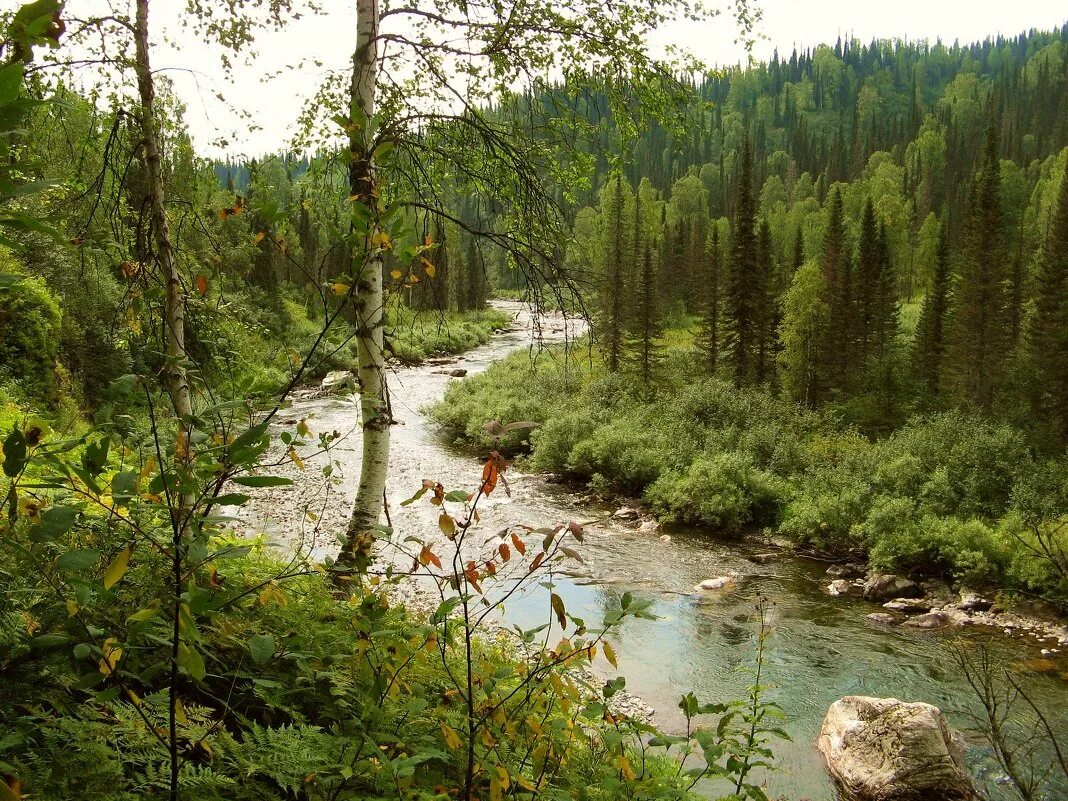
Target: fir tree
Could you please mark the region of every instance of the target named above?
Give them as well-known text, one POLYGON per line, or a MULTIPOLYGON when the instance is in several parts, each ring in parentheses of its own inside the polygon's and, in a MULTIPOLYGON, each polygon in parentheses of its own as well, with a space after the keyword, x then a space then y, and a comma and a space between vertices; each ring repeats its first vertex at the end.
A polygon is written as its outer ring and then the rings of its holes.
POLYGON ((758 248, 756 230, 756 206, 752 188, 753 174, 753 156, 748 134, 743 142, 738 191, 735 203, 725 295, 724 345, 735 383, 740 385, 753 382, 755 376, 759 335, 757 317, 758 313, 754 279, 758 272, 758 248))
POLYGON ((949 239, 944 221, 939 227, 937 254, 931 287, 924 300, 917 328, 914 355, 916 375, 927 404, 932 403, 940 394, 940 378, 945 350, 945 326, 948 302, 950 272, 949 239))
POLYGON ((1062 178, 1056 208, 1053 213, 1036 280, 1037 293, 1034 313, 1028 333, 1028 343, 1035 374, 1037 389, 1036 405, 1039 412, 1049 418, 1053 426, 1057 444, 1062 447, 1068 443, 1068 168, 1062 178))
POLYGON ((954 286, 947 342, 946 382, 956 402, 988 410, 992 408, 1009 345, 1008 294, 1007 290, 1000 195, 1000 163, 996 128, 992 123, 988 129, 984 162, 975 182, 961 268, 954 286))
POLYGON ((644 246, 640 267, 636 276, 635 297, 636 305, 631 319, 630 330, 631 349, 635 366, 639 374, 643 388, 648 392, 652 390, 654 384, 656 368, 660 354, 659 338, 662 334, 662 326, 657 293, 658 283, 656 265, 651 244, 646 242, 644 246))
POLYGON ((700 322, 695 338, 695 345, 700 356, 703 368, 710 376, 715 374, 719 357, 719 318, 720 296, 720 251, 718 226, 713 222, 707 247, 704 274, 699 287, 700 312, 700 322))
POLYGON ((772 251, 772 243, 770 225, 766 219, 762 219, 758 228, 757 239, 757 269, 753 277, 752 288, 755 303, 757 335, 755 378, 757 383, 763 383, 771 378, 774 355, 777 348, 776 340, 778 323, 774 298, 774 280, 775 268, 772 251))
POLYGON ((601 221, 604 270, 600 283, 600 298, 599 333, 609 371, 614 372, 619 370, 623 360, 627 325, 625 300, 626 296, 626 277, 631 250, 630 239, 633 231, 628 219, 630 208, 630 187, 625 182, 621 173, 616 173, 602 191, 601 202, 601 221))
POLYGON ((821 350, 820 386, 829 391, 841 391, 845 385, 850 365, 852 324, 851 261, 847 248, 841 192, 836 187, 831 193, 828 205, 827 226, 824 238, 821 268, 826 290, 825 296, 828 312, 828 320, 825 332, 826 343, 821 350))

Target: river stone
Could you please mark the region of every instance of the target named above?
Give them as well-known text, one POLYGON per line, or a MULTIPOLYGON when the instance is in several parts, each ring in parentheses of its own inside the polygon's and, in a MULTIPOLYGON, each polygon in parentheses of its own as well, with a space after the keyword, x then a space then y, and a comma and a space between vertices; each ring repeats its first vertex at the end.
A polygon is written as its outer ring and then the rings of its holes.
POLYGON ((721 576, 704 580, 696 585, 694 589, 698 591, 722 589, 731 586, 735 584, 735 578, 732 576, 721 576))
POLYGON ((929 612, 932 608, 932 604, 927 599, 897 598, 882 604, 883 608, 893 611, 909 614, 917 614, 929 612))
POLYGON ((671 536, 667 534, 662 534, 659 538, 659 542, 667 544, 672 542, 671 536))
POLYGON ((863 569, 856 565, 849 564, 843 565, 833 565, 828 568, 826 573, 833 578, 856 578, 863 575, 863 569))
POLYGON ((922 591, 919 585, 905 577, 894 574, 873 573, 866 581, 863 588, 863 594, 866 599, 873 601, 883 601, 894 598, 916 597, 920 595, 922 591))
POLYGON ((633 521, 639 519, 640 513, 636 509, 629 507, 621 507, 613 513, 613 519, 623 521, 633 521))
POLYGON ((639 533, 656 533, 660 528, 660 524, 654 520, 647 520, 642 522, 639 528, 639 533))
POLYGON ((897 699, 856 696, 848 696, 833 703, 824 721, 817 745, 844 797, 858 801, 970 801, 978 797, 965 767, 962 750, 956 736, 950 730, 940 709, 925 703, 906 703, 897 699))
POLYGON ((960 593, 960 602, 959 607, 965 611, 982 612, 989 611, 993 605, 993 601, 989 600, 970 590, 962 589, 960 593))
POLYGON ((321 390, 328 392, 339 392, 356 389, 356 383, 355 378, 351 372, 342 370, 328 372, 321 382, 321 390))
POLYGON ((461 368, 450 370, 448 374, 451 377, 461 378, 466 376, 468 372, 467 369, 461 368))
POLYGON ((836 579, 827 586, 827 592, 832 596, 837 597, 853 595, 860 595, 860 588, 854 585, 851 581, 844 579, 836 579))
POLYGON ((898 623, 904 619, 902 615, 889 612, 877 612, 866 615, 868 621, 874 624, 890 626, 898 623))
POLYGON ((903 625, 923 629, 934 629, 943 627, 947 625, 951 622, 949 616, 945 613, 941 611, 933 611, 910 618, 905 621, 903 625))

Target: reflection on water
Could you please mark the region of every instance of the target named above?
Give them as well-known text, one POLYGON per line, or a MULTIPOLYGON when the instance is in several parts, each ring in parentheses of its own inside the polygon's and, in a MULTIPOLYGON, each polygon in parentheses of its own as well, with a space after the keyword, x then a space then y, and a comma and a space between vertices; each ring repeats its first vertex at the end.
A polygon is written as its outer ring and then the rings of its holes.
MULTIPOLYGON (((792 742, 778 744, 777 753, 789 769, 770 777, 770 796, 830 800, 835 796, 813 746, 828 705, 846 694, 867 694, 930 702, 946 710, 955 725, 968 729, 972 697, 954 667, 954 642, 971 651, 987 639, 998 654, 1013 661, 1040 656, 1038 645, 970 631, 957 634, 873 627, 864 617, 878 607, 856 599, 832 599, 822 593, 825 566, 794 559, 759 566, 745 559, 742 547, 693 530, 672 530, 672 542, 608 523, 589 525, 582 554, 586 564, 555 574, 555 591, 563 595, 568 611, 595 625, 608 610, 617 609, 624 591, 651 602, 656 621, 628 619, 614 635, 614 647, 628 687, 656 707, 658 725, 677 730, 683 719, 675 704, 690 689, 704 702, 742 697, 751 678, 743 670, 750 662, 756 630, 755 598, 760 594, 771 600, 774 633, 768 644, 768 673, 777 686, 773 698, 786 710, 792 742), (732 571, 741 576, 736 587, 693 595, 696 582, 732 571)), ((397 543, 410 534, 436 536, 436 509, 425 504, 399 505, 426 477, 442 481, 450 488, 475 485, 480 472, 480 461, 452 450, 426 421, 419 409, 441 397, 450 379, 437 368, 428 366, 399 372, 390 379, 395 412, 403 424, 394 428, 388 496, 397 543)), ((336 399, 298 403, 294 414, 308 417, 312 431, 353 431, 335 454, 342 481, 319 506, 317 522, 305 539, 321 548, 334 548, 332 534, 343 524, 358 474, 358 435, 354 405, 336 399)), ((541 526, 571 519, 603 518, 606 511, 578 505, 575 496, 539 477, 512 473, 512 497, 495 494, 482 509, 485 535, 519 523, 541 526)), ((508 621, 528 628, 552 621, 547 591, 537 585, 512 599, 505 613, 508 621)), ((521 329, 496 338, 459 362, 474 374, 506 354, 529 346, 530 334, 521 329)), ((1068 684, 1054 672, 1039 677, 1037 693, 1063 730, 1068 730, 1068 684)), ((279 511, 263 507, 259 524, 284 548, 293 548, 292 525, 279 511)), ((980 773, 991 773, 990 759, 973 733, 969 763, 980 773)), ((551 339, 563 336, 563 324, 555 323, 544 328, 551 339)), ((529 327, 530 318, 519 316, 521 326, 529 327)), ((1058 671, 1068 671, 1068 664, 1058 662, 1058 671)))

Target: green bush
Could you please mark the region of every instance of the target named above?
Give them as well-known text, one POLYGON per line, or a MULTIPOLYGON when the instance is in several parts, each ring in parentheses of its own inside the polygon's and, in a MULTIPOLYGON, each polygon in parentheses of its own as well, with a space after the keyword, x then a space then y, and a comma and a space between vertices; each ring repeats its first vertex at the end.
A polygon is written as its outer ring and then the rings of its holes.
POLYGON ((683 473, 669 471, 662 474, 648 490, 647 497, 657 511, 667 518, 711 526, 735 535, 748 527, 774 525, 786 489, 781 480, 755 466, 751 458, 744 453, 730 452, 696 459, 683 473))
POLYGON ((6 287, 0 287, 0 369, 6 377, 18 382, 23 391, 32 398, 52 401, 56 386, 55 370, 59 349, 62 314, 58 301, 41 278, 25 277, 6 287))

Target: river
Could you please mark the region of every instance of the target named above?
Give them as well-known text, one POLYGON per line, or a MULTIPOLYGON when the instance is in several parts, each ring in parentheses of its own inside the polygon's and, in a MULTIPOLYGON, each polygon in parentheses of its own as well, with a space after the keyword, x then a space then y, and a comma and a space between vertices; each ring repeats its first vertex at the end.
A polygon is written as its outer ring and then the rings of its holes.
MULTIPOLYGON (((681 694, 692 689, 703 702, 739 698, 751 680, 743 669, 751 663, 756 630, 755 601, 759 594, 770 600, 773 633, 768 643, 767 676, 775 686, 770 697, 785 709, 791 741, 775 745, 784 768, 768 777, 769 796, 829 801, 836 796, 813 744, 830 703, 848 694, 888 696, 938 705, 965 734, 970 765, 980 780, 997 785, 998 771, 967 713, 977 706, 956 665, 957 652, 989 647, 997 657, 1018 665, 1039 658, 1041 643, 986 630, 923 631, 872 626, 865 617, 879 607, 863 600, 832 598, 824 593, 826 564, 788 556, 761 566, 745 557, 768 547, 719 539, 707 531, 669 528, 671 542, 608 519, 611 510, 581 502, 577 494, 540 476, 509 472, 510 497, 499 491, 480 504, 484 537, 512 525, 546 526, 570 520, 586 521, 585 565, 554 579, 569 611, 593 623, 626 592, 651 600, 656 621, 629 620, 614 634, 614 647, 628 688, 656 708, 655 723, 668 730, 677 730, 682 719, 676 705, 681 694), (695 594, 692 587, 701 580, 731 571, 740 575, 734 591, 695 594)), ((396 542, 411 534, 438 539, 437 509, 424 502, 400 506, 429 477, 451 489, 471 489, 478 485, 482 462, 449 445, 419 411, 442 396, 455 367, 476 373, 513 351, 530 348, 532 358, 550 358, 533 346, 532 320, 519 304, 499 304, 517 315, 514 328, 449 364, 399 369, 390 378, 394 415, 402 423, 394 427, 387 498, 396 542)), ((257 493, 244 514, 248 531, 264 532, 269 541, 288 552, 298 549, 320 554, 337 550, 331 533, 343 529, 359 470, 357 408, 351 398, 299 399, 282 417, 286 424, 305 418, 312 432, 336 431, 346 436, 328 455, 309 458, 303 472, 290 465, 280 470, 297 479, 294 486, 257 493), (328 458, 334 462, 334 475, 327 481, 320 470, 328 458)), ((1045 669, 1033 677, 1036 693, 1063 731, 1068 731, 1068 662, 1059 655, 1032 663, 1045 669)), ((529 628, 551 619, 546 589, 536 587, 507 606, 506 620, 529 628)), ((580 324, 550 317, 539 328, 544 343, 581 334, 580 324)), ((992 797, 1011 798, 1006 789, 993 787, 992 797)))

